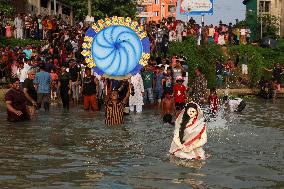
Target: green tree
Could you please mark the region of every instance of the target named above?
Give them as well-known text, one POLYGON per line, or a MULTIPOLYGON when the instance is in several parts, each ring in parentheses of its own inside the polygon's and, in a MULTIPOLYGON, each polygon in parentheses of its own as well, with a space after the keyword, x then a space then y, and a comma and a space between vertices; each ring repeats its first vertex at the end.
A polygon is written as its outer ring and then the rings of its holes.
POLYGON ((279 17, 273 15, 267 14, 263 14, 265 15, 259 16, 257 19, 256 28, 257 37, 260 38, 261 28, 261 18, 262 18, 263 36, 263 37, 267 37, 274 38, 274 39, 279 38, 280 22, 280 21, 279 17))
MULTIPOLYGON (((128 17, 134 18, 136 15, 136 5, 134 1, 130 0, 92 0, 92 14, 95 18, 95 20, 102 18, 114 16, 121 16, 125 17, 130 16, 128 17)), ((70 0, 70 3, 74 6, 74 10, 75 16, 76 18, 81 20, 85 18, 87 14, 87 0, 70 0)))
POLYGON ((11 16, 14 15, 15 11, 15 9, 11 3, 10 1, 4 0, 0 0, 0 12, 7 16, 11 16))

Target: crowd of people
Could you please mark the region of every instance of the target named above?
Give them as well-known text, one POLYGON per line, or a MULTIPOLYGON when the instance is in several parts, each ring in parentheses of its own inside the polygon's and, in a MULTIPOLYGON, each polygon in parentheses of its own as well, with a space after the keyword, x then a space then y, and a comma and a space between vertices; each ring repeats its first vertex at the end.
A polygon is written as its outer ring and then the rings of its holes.
POLYGON ((229 25, 223 24, 221 20, 218 26, 208 25, 198 25, 192 17, 187 23, 182 21, 177 21, 173 18, 174 19, 168 19, 164 21, 158 23, 154 22, 149 22, 145 27, 150 36, 151 44, 152 55, 167 55, 168 46, 169 42, 177 41, 178 42, 182 42, 187 36, 191 36, 195 38, 198 44, 198 45, 206 43, 214 43, 218 44, 222 46, 229 45, 233 45, 246 44, 251 43, 251 32, 249 28, 244 26, 240 27, 231 23, 229 25))
MULTIPOLYGON (((83 106, 85 110, 99 111, 105 108, 106 124, 112 125, 123 124, 124 113, 133 112, 142 113, 144 104, 156 104, 161 111, 161 115, 164 122, 171 123, 175 120, 175 114, 183 109, 188 101, 193 101, 199 104, 210 103, 212 112, 217 113, 219 101, 215 89, 211 89, 210 96, 207 91, 207 81, 200 67, 195 68, 195 77, 189 86, 187 60, 182 51, 179 55, 168 56, 168 43, 172 41, 181 41, 188 35, 194 35, 200 43, 214 42, 223 45, 220 41, 227 43, 237 44, 249 42, 249 31, 242 32, 242 29, 220 23, 218 27, 209 26, 199 27, 192 18, 187 25, 180 21, 170 21, 157 24, 151 23, 145 25, 151 44, 151 58, 147 66, 139 73, 126 80, 113 80, 102 77, 96 74, 84 64, 84 60, 81 54, 84 32, 88 28, 81 22, 72 26, 59 17, 45 16, 44 17, 20 14, 15 17, 13 23, 6 22, 3 14, 1 22, 1 36, 9 37, 13 36, 20 39, 26 39, 31 38, 43 41, 42 45, 37 47, 32 44, 23 47, 17 46, 12 48, 8 45, 0 48, 1 74, 2 81, 9 81, 11 89, 5 96, 8 112, 8 120, 13 121, 32 118, 37 110, 43 107, 47 113, 50 108, 50 102, 61 98, 62 105, 65 110, 69 110, 70 102, 77 105, 83 100, 83 106), (12 25, 8 31, 7 26, 12 25), (23 109, 26 103, 27 108, 23 109)), ((217 60, 216 67, 217 88, 222 87, 223 75, 225 76, 225 82, 229 82, 237 63, 230 59, 224 64, 217 60)), ((246 76, 249 58, 246 53, 242 58, 242 73, 246 76)))
MULTIPOLYGON (((194 159, 207 159, 202 146, 207 143, 207 137, 205 121, 201 107, 205 104, 209 105, 212 114, 218 113, 221 103, 215 88, 211 88, 209 93, 206 79, 201 68, 197 66, 194 71, 195 77, 189 82, 187 59, 182 53, 169 56, 167 51, 169 42, 176 41, 182 42, 183 38, 189 35, 196 37, 198 44, 205 43, 217 43, 221 45, 230 44, 244 44, 249 42, 250 31, 237 28, 231 25, 227 26, 221 23, 218 27, 209 26, 201 27, 191 19, 187 25, 182 22, 171 21, 157 24, 149 23, 145 27, 151 42, 151 57, 148 63, 141 72, 123 80, 117 80, 105 78, 93 72, 93 70, 85 66, 84 59, 80 53, 82 48, 84 32, 88 28, 81 22, 72 27, 62 19, 49 16, 42 17, 23 14, 15 17, 13 23, 6 22, 5 17, 1 20, 1 37, 14 37, 20 39, 28 39, 43 40, 42 45, 38 46, 31 44, 24 47, 12 47, 8 45, 0 48, 1 74, 2 82, 9 81, 9 89, 5 95, 5 101, 7 109, 8 121, 14 122, 33 119, 42 107, 46 113, 56 107, 51 105, 51 101, 62 105, 64 111, 68 111, 71 107, 78 107, 88 111, 105 111, 105 124, 110 125, 122 125, 126 115, 133 112, 140 113, 144 111, 145 105, 149 105, 160 111, 162 123, 175 124, 174 135, 170 150, 171 154, 179 158, 194 159), (82 103, 83 107, 78 105, 82 103)), ((221 88, 224 74, 226 83, 230 82, 233 73, 241 61, 242 67, 242 74, 247 75, 249 58, 246 53, 243 57, 238 57, 239 61, 233 61, 230 57, 224 65, 216 59, 216 87, 221 88)), ((230 99, 225 95, 224 102, 230 111, 242 112, 246 105, 242 98, 230 99)), ((267 71, 282 75, 282 69, 278 67, 278 71, 267 69, 267 71)))

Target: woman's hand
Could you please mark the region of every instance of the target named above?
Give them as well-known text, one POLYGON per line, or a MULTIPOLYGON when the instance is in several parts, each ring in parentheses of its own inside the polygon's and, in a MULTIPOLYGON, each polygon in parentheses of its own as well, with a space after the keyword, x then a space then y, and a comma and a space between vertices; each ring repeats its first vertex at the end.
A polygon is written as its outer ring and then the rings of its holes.
POLYGON ((191 152, 193 149, 193 145, 187 146, 186 147, 183 143, 182 147, 183 145, 182 151, 185 152, 191 152))
POLYGON ((15 111, 14 113, 18 116, 20 116, 24 114, 20 111, 15 111))

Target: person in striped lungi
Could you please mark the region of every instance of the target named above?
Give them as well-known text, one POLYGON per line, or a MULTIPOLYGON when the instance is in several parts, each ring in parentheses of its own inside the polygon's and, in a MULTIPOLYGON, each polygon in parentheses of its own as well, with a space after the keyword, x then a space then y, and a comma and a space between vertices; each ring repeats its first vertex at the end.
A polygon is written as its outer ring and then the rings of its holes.
POLYGON ((110 98, 107 100, 106 98, 105 109, 105 123, 108 125, 120 125, 124 123, 124 109, 129 99, 130 94, 130 90, 132 86, 131 82, 129 80, 129 84, 128 91, 124 99, 123 100, 119 100, 119 91, 117 90, 113 90, 110 95, 110 98))

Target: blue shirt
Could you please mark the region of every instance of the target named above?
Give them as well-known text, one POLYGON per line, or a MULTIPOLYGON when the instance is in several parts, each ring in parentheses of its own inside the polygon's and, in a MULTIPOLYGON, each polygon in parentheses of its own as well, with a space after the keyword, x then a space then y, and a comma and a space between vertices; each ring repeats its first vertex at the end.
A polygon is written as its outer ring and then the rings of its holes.
POLYGON ((42 71, 37 73, 35 79, 34 78, 34 83, 38 85, 37 93, 50 93, 50 91, 51 77, 49 73, 44 71, 43 73, 42 71))
POLYGON ((162 81, 165 77, 164 73, 158 73, 156 76, 156 90, 162 90, 162 81))
POLYGON ((26 58, 29 59, 31 58, 32 50, 28 49, 26 49, 22 51, 26 54, 26 58))

